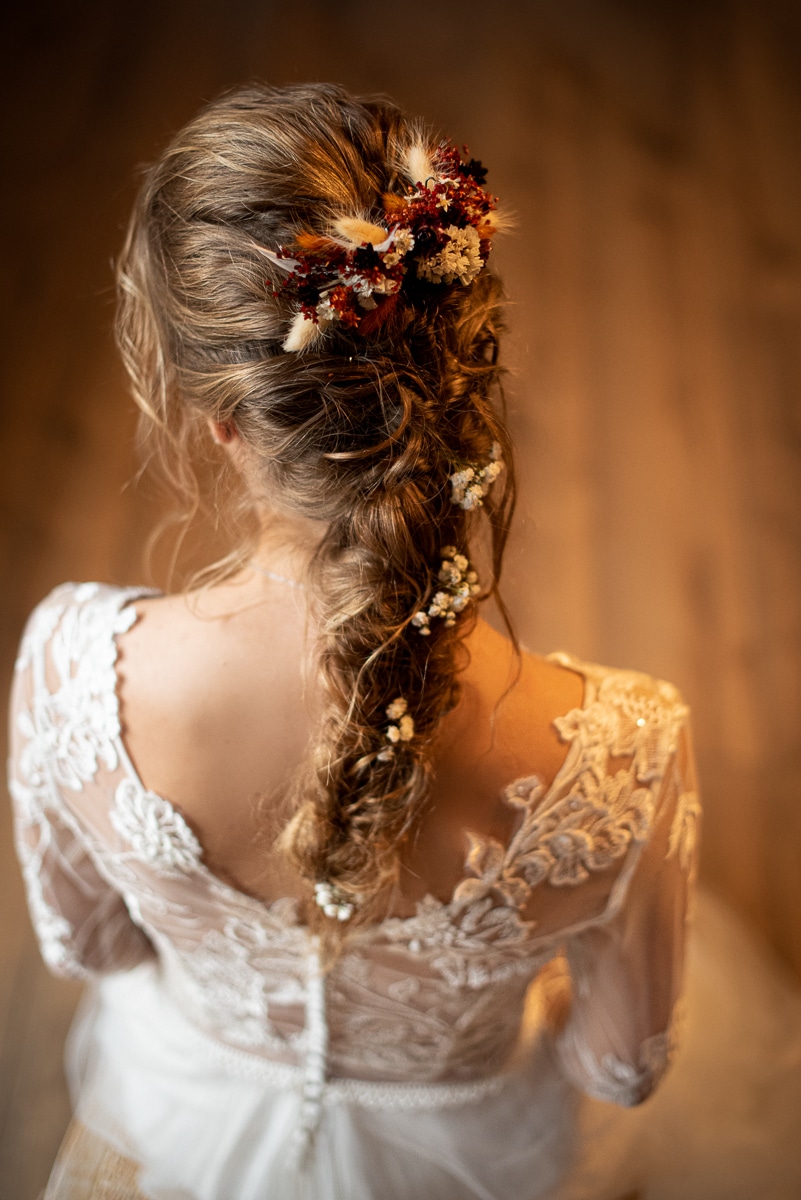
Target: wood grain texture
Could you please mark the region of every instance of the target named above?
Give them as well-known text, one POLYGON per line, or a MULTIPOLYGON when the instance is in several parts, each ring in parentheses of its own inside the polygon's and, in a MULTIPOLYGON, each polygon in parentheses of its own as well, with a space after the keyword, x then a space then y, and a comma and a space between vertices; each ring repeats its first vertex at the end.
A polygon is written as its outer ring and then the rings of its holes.
MULTIPOLYGON (((65 579, 141 580, 141 546, 158 501, 134 488, 134 416, 111 342, 111 269, 136 185, 135 171, 208 96, 253 76, 276 83, 327 77, 362 92, 382 90, 463 142, 491 166, 490 184, 517 216, 517 230, 496 252, 510 294, 509 396, 522 476, 520 517, 508 561, 507 593, 524 643, 650 671, 677 681, 692 704, 707 816, 702 875, 760 928, 789 966, 801 973, 801 803, 801 505, 801 14, 794 3, 642 3, 593 0, 496 5, 411 0, 383 15, 364 0, 329 6, 307 0, 281 7, 258 0, 142 0, 135 7, 97 3, 31 4, 4 19, 4 131, 2 419, 0 427, 0 663, 4 693, 25 614, 50 587, 65 579)), ((4 810, 0 879, 0 1199, 25 1200, 42 1188, 69 1111, 57 1059, 77 989, 51 980, 39 963, 28 926, 4 810)))

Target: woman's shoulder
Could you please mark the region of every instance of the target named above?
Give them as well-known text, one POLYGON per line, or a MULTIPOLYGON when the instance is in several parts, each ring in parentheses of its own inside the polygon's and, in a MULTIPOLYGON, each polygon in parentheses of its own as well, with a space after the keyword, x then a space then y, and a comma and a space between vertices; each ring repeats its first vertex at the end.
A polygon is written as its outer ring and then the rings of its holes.
POLYGON ((517 649, 511 640, 484 621, 479 621, 469 644, 471 662, 465 678, 495 697, 497 705, 531 715, 540 714, 551 724, 565 717, 581 714, 597 719, 602 709, 624 711, 645 724, 686 714, 687 707, 679 688, 667 680, 637 669, 604 665, 562 650, 541 654, 522 647, 517 649))
POLYGON ((542 655, 522 649, 518 655, 511 641, 481 621, 470 643, 471 663, 464 677, 467 694, 464 721, 489 729, 494 750, 489 756, 508 763, 508 771, 536 775, 547 785, 560 771, 571 748, 575 760, 581 751, 597 770, 602 759, 614 764, 627 757, 640 777, 658 774, 678 746, 690 713, 679 689, 668 681, 638 670, 602 665, 562 651, 542 655))

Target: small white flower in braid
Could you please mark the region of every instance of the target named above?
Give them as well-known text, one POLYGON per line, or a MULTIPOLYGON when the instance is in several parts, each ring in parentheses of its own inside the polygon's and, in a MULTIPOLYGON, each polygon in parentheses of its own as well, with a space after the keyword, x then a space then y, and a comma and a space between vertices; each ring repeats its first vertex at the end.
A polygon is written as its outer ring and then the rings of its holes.
POLYGON ((483 466, 476 464, 468 464, 451 475, 449 480, 452 487, 451 502, 468 511, 482 506, 484 498, 488 493, 493 482, 498 478, 505 466, 501 453, 500 443, 493 442, 490 453, 490 461, 483 466))
POLYGON ((480 591, 477 573, 471 569, 468 558, 452 546, 447 546, 441 551, 442 561, 437 580, 444 585, 443 589, 436 592, 433 596, 427 610, 420 610, 413 616, 411 622, 422 636, 429 636, 431 620, 438 617, 443 619, 446 627, 453 626, 457 616, 480 591))

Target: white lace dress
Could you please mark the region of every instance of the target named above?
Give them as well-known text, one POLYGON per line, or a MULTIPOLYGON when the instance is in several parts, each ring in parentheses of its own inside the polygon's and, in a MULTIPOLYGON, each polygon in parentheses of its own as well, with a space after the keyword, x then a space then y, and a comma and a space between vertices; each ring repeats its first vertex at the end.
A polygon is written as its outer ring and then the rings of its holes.
MULTIPOLYGON (((410 919, 395 918, 354 935, 333 970, 322 976, 315 946, 291 899, 266 905, 228 886, 205 867, 202 848, 180 811, 141 784, 122 742, 116 691, 116 640, 136 619, 135 592, 91 584, 59 588, 34 612, 20 648, 12 706, 11 794, 16 808, 18 848, 42 953, 52 970, 90 983, 72 1038, 70 1061, 76 1111, 82 1122, 141 1165, 141 1190, 162 1200, 409 1200, 538 1200, 545 1197, 616 1196, 650 1178, 648 1197, 800 1196, 789 1192, 714 1190, 709 1148, 697 1150, 694 1177, 670 1190, 676 1154, 660 1155, 660 1128, 682 1119, 692 1092, 693 1068, 677 1069, 658 1120, 644 1118, 660 1096, 630 1115, 615 1107, 637 1105, 656 1087, 672 1056, 699 811, 687 734, 687 708, 669 683, 555 657, 585 678, 584 704, 555 722, 568 751, 563 767, 548 789, 534 775, 511 781, 505 793, 518 818, 508 846, 472 837, 463 878, 449 904, 427 897, 410 919), (546 1033, 537 983, 562 955, 569 965, 574 995, 569 1018, 557 1038, 546 1033)), ((710 1152, 726 1155, 739 1139, 726 1127, 710 1152)), ((788 997, 785 1020, 799 1021, 788 997)))

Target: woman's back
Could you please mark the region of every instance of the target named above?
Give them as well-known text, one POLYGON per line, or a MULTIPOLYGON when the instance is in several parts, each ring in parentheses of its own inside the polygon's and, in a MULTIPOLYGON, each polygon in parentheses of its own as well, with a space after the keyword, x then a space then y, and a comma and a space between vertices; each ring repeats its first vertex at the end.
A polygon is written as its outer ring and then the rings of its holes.
MULTIPOLYGON (((210 867, 245 890, 266 900, 305 893, 304 885, 270 843, 286 820, 286 794, 313 736, 321 699, 310 652, 314 645, 305 591, 249 570, 237 580, 191 596, 144 598, 137 603, 138 620, 120 641, 119 690, 124 741, 139 774, 151 790, 170 799, 193 824, 210 867)), ((400 896, 396 897, 394 912, 427 893, 447 900, 464 874, 468 830, 508 841, 513 813, 500 797, 511 780, 536 774, 547 786, 567 754, 552 721, 581 704, 584 684, 577 672, 529 654, 518 656, 509 641, 480 621, 468 638, 469 662, 462 676, 460 705, 442 724, 435 751, 431 802, 409 842, 400 896)))
MULTIPOLYGON (((482 1078, 501 1069, 518 1045, 527 986, 565 944, 591 991, 577 996, 570 1025, 576 1041, 572 1070, 589 1091, 640 1098, 664 1068, 681 965, 681 918, 693 862, 696 803, 683 731, 687 712, 674 689, 643 676, 565 661, 571 669, 532 660, 533 678, 553 672, 582 701, 555 721, 567 755, 551 781, 539 777, 525 748, 526 676, 508 697, 510 740, 501 717, 495 749, 481 755, 490 738, 486 724, 473 723, 490 696, 479 687, 485 655, 494 671, 496 635, 484 628, 475 657, 479 686, 465 688, 464 723, 442 747, 443 781, 405 861, 397 913, 353 931, 329 974, 325 997, 330 1037, 327 1065, 332 1075, 430 1082, 482 1078), (401 986, 392 1014, 383 1010, 391 981, 401 986), (662 1049, 643 1060, 642 1047, 656 1038, 662 1049)), ((181 762, 190 763, 187 779, 203 779, 205 769, 225 787, 224 757, 252 747, 215 728, 221 703, 240 703, 218 680, 238 664, 225 620, 207 643, 209 671, 180 679, 180 660, 159 637, 191 649, 202 625, 175 601, 144 600, 120 589, 69 585, 56 591, 35 613, 21 651, 15 694, 14 790, 21 816, 20 841, 48 959, 66 973, 119 969, 157 949, 167 993, 207 1033, 267 1056, 297 1061, 308 1048, 308 962, 314 943, 302 887, 274 854, 235 856, 255 826, 251 794, 202 792, 202 806, 190 789, 170 797, 136 769, 119 715, 115 662, 120 644, 123 697, 125 654, 133 682, 137 666, 173 677, 172 689, 157 705, 170 786, 181 788, 181 762), (182 689, 208 687, 210 675, 219 685, 198 702, 182 689), (150 651, 144 638, 150 613, 157 613, 150 651), (223 850, 211 858, 203 835, 223 850), (142 642, 134 640, 140 610, 142 642)), ((533 742, 544 731, 532 720, 533 742)), ((264 697, 262 682, 248 698, 264 697)))

